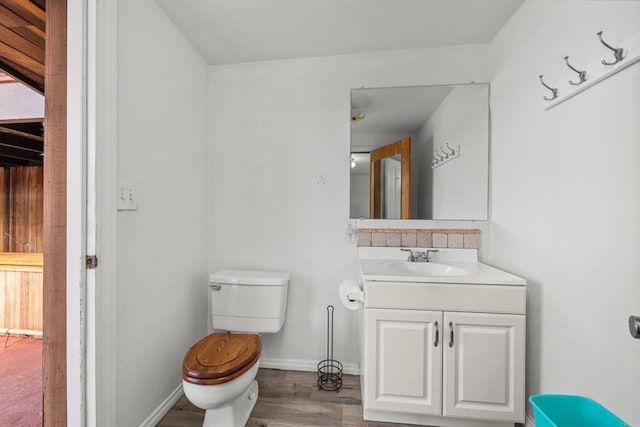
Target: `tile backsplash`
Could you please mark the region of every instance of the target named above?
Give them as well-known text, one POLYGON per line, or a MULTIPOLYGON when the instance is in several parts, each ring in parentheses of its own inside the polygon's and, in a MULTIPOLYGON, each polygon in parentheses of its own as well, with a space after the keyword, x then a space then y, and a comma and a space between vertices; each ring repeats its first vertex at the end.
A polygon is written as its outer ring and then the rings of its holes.
POLYGON ((480 229, 372 229, 360 228, 357 233, 357 245, 361 247, 415 247, 456 248, 479 249, 480 245, 480 229))

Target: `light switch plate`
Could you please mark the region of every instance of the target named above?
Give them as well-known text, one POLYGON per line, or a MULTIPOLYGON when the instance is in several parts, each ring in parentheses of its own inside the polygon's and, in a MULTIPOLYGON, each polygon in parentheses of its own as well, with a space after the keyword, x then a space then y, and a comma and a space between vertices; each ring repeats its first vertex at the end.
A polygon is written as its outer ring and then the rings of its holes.
POLYGON ((130 210, 137 210, 137 199, 136 188, 135 184, 123 183, 119 183, 118 194, 117 208, 119 211, 130 210))

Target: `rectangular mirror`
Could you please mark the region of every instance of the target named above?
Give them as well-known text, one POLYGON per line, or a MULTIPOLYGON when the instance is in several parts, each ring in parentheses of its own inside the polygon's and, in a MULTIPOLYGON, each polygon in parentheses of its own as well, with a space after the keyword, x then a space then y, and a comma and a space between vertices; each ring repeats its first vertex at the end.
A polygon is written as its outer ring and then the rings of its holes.
POLYGON ((364 89, 351 90, 351 149, 350 218, 381 219, 487 220, 488 202, 489 95, 488 84, 429 86, 364 89))

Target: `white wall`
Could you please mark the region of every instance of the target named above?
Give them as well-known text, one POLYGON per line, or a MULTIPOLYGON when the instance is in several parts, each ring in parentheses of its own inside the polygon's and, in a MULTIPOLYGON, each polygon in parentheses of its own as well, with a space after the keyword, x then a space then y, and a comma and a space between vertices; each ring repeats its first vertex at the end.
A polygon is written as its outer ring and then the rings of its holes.
POLYGON ((118 1, 118 165, 117 169, 118 181, 137 185, 138 211, 120 211, 117 220, 117 341, 116 366, 117 426, 139 426, 181 383, 182 360, 189 347, 206 332, 207 244, 207 175, 208 65, 152 0, 118 1))
POLYGON ((335 357, 344 363, 358 363, 357 313, 349 312, 339 304, 336 287, 343 280, 357 278, 357 251, 355 245, 344 242, 344 231, 349 219, 350 119, 350 88, 459 83, 487 80, 486 47, 474 45, 412 51, 216 66, 210 68, 209 247, 209 267, 211 271, 223 268, 250 268, 288 271, 292 274, 286 323, 280 334, 263 336, 264 358, 315 361, 325 358, 325 306, 335 304, 335 357))
POLYGON ((44 117, 44 97, 40 94, 20 83, 2 83, 0 86, 0 120, 5 119, 36 118, 40 118, 44 117))
POLYGON ((488 189, 488 157, 489 143, 488 86, 484 85, 455 86, 421 129, 416 139, 416 153, 426 159, 427 167, 423 168, 416 185, 421 191, 418 200, 427 201, 424 206, 426 212, 418 212, 419 217, 430 217, 442 219, 487 219, 488 189), (460 156, 433 169, 429 165, 435 151, 446 150, 447 143, 455 150, 460 150, 460 156), (424 186, 425 182, 431 183, 430 187, 424 186))
POLYGON ((563 56, 568 54, 576 65, 607 58, 610 54, 598 41, 596 31, 604 30, 605 39, 615 45, 640 31, 640 2, 620 1, 527 1, 490 44, 492 128, 492 194, 489 261, 528 279, 527 393, 574 393, 592 397, 633 425, 640 425, 640 372, 637 368, 640 357, 640 341, 631 339, 627 327, 627 316, 640 313, 640 143, 640 64, 635 65, 548 111, 543 110, 541 97, 547 94, 538 81, 538 74, 544 74, 550 80, 577 77, 564 66, 563 56))

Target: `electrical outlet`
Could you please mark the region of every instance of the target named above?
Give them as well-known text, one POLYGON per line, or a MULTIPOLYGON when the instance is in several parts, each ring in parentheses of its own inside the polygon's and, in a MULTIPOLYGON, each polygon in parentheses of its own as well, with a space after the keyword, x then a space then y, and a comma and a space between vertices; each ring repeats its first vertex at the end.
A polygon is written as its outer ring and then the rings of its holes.
POLYGON ((117 204, 117 208, 119 211, 128 210, 137 210, 137 201, 136 188, 135 184, 119 183, 118 199, 117 204))

